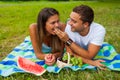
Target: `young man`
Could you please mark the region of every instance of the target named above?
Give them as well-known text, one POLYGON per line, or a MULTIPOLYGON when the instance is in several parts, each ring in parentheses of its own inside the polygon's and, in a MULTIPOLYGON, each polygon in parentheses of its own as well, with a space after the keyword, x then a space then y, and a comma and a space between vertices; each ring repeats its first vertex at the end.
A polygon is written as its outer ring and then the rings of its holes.
POLYGON ((98 52, 99 51, 102 44, 104 40, 105 32, 106 34, 105 28, 101 25, 97 23, 93 22, 94 18, 94 14, 93 9, 86 5, 79 5, 81 6, 76 6, 73 10, 70 15, 70 19, 67 24, 65 31, 65 32, 60 31, 59 29, 55 29, 55 33, 58 35, 61 40, 65 42, 67 46, 67 50, 70 54, 75 56, 80 57, 83 59, 83 63, 84 62, 98 67, 105 66, 100 63, 104 61, 102 60, 96 60, 94 61, 92 60, 98 52))

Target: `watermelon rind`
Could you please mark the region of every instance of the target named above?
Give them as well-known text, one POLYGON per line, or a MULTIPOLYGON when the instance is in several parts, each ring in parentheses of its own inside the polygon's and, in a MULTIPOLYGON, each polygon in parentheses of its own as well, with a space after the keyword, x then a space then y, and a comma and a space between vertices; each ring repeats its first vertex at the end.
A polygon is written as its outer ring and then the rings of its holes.
POLYGON ((43 67, 39 65, 34 62, 33 62, 28 59, 22 57, 18 57, 17 62, 18 67, 22 70, 26 72, 31 73, 37 76, 41 76, 42 74, 46 72, 46 69, 43 67), (35 72, 36 68, 35 70, 36 67, 38 71, 39 70, 38 72, 35 72), (32 70, 30 70, 31 68, 32 66, 32 70), (23 65, 24 65, 24 66, 23 67, 23 65), (27 69, 26 70, 26 68, 27 68, 27 69))

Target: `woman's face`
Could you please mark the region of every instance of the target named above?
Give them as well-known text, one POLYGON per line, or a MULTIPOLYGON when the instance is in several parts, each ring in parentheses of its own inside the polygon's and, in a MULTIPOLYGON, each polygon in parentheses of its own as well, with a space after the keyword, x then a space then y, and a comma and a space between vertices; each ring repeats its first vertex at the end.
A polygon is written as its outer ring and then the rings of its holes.
POLYGON ((45 29, 46 27, 47 34, 50 34, 55 35, 54 30, 54 29, 59 27, 60 24, 59 19, 59 15, 56 14, 54 15, 49 18, 48 19, 46 23, 45 29))

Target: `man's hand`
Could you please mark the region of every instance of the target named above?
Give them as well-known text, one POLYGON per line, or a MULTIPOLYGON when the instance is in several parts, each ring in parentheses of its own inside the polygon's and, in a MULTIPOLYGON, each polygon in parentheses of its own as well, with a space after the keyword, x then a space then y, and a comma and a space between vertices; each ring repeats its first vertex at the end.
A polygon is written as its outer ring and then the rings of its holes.
POLYGON ((67 42, 65 41, 69 40, 69 38, 67 34, 67 33, 61 31, 61 30, 57 28, 56 27, 54 31, 58 37, 64 42, 67 42))
POLYGON ((106 66, 105 68, 105 64, 104 66, 101 62, 106 62, 103 60, 94 60, 92 64, 92 65, 97 67, 102 70, 105 70, 106 66))

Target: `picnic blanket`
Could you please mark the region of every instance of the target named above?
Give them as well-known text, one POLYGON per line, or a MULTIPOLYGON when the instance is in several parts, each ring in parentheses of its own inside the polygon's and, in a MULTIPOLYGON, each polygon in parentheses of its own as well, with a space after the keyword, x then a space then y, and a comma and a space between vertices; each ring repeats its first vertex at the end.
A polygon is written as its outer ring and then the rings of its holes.
MULTIPOLYGON (((64 68, 60 68, 56 66, 58 65, 50 66, 48 66, 46 65, 44 60, 40 60, 36 58, 31 42, 30 38, 28 35, 23 42, 19 45, 14 48, 7 56, 6 58, 1 61, 0 62, 0 75, 6 77, 14 73, 20 72, 22 73, 26 72, 22 70, 18 67, 17 62, 18 56, 25 57, 23 58, 29 59, 34 62, 44 67, 45 67, 48 72, 58 73, 64 68)), ((104 43, 101 47, 100 51, 98 53, 95 57, 94 59, 102 59, 106 61, 103 63, 108 69, 116 71, 120 71, 120 54, 118 54, 113 46, 107 43, 104 43)), ((97 70, 96 69, 96 68, 97 67, 93 66, 87 64, 83 64, 85 65, 82 65, 82 67, 80 67, 76 65, 77 66, 63 67, 65 68, 69 68, 73 70, 74 71, 89 69, 97 70)))

